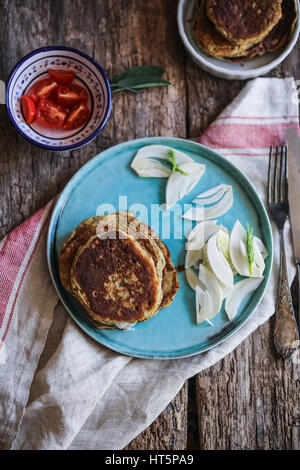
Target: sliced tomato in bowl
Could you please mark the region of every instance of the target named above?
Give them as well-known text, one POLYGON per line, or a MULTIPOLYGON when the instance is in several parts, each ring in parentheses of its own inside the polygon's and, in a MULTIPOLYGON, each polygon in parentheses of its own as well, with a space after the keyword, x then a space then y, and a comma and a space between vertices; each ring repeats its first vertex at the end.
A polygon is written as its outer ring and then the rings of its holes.
POLYGON ((64 85, 68 84, 72 82, 75 76, 75 72, 71 71, 72 70, 52 69, 47 69, 48 73, 53 80, 60 84, 64 85))
POLYGON ((37 104, 41 99, 45 99, 49 97, 54 97, 56 93, 56 91, 58 87, 58 83, 53 80, 50 78, 46 78, 40 80, 35 83, 29 91, 29 95, 37 104))
POLYGON ((21 98, 21 102, 22 110, 25 120, 27 124, 31 124, 35 121, 36 115, 36 111, 37 111, 35 102, 32 98, 24 94, 21 98))
POLYGON ((80 104, 73 108, 67 116, 65 120, 63 125, 63 129, 68 130, 73 130, 81 127, 86 123, 89 118, 90 114, 90 110, 88 108, 85 103, 80 103, 80 104))
POLYGON ((64 123, 65 119, 67 115, 67 110, 60 105, 48 99, 42 99, 39 103, 37 111, 37 121, 45 127, 52 129, 56 129, 62 127, 64 123))
POLYGON ((88 100, 88 93, 84 88, 79 85, 73 84, 68 85, 60 85, 57 90, 57 99, 58 103, 66 107, 72 107, 80 103, 86 103, 88 100))

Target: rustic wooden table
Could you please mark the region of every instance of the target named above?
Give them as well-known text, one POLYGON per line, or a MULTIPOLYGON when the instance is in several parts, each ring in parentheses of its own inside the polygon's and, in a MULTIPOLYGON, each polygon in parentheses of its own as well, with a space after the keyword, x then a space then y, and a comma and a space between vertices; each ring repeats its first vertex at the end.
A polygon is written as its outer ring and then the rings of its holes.
MULTIPOLYGON (((126 93, 113 96, 112 114, 103 132, 94 142, 75 152, 53 153, 34 148, 15 132, 8 119, 4 106, 0 106, 0 237, 7 233, 59 192, 74 173, 93 156, 109 146, 131 139, 148 136, 176 136, 186 138, 198 137, 244 86, 244 82, 220 80, 209 75, 195 65, 185 53, 177 31, 176 18, 177 1, 172 0, 54 0, 43 2, 36 0, 0 0, 0 79, 4 80, 15 63, 27 53, 40 46, 54 44, 68 45, 83 50, 100 62, 110 77, 131 66, 143 64, 155 64, 163 66, 173 86, 149 90, 139 95, 126 93)), ((271 321, 261 327, 233 352, 217 364, 186 383, 176 398, 147 430, 130 443, 129 449, 299 449, 300 409, 300 368, 290 362, 285 364, 275 356, 271 340, 271 321)), ((300 79, 299 43, 290 56, 270 75, 279 77, 290 76, 300 79)))

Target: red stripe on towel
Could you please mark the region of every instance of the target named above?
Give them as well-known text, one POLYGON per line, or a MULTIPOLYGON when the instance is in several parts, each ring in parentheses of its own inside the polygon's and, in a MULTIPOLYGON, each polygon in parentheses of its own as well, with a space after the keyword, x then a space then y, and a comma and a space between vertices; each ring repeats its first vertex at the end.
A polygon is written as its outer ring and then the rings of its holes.
POLYGON ((262 117, 263 116, 256 116, 258 117, 252 116, 251 117, 243 116, 226 115, 218 117, 216 121, 227 119, 232 119, 251 120, 266 120, 285 119, 297 119, 300 117, 296 115, 284 116, 269 116, 271 117, 266 116, 262 117))
MULTIPOLYGON (((13 303, 14 305, 18 296, 21 284, 36 248, 42 232, 49 219, 55 200, 51 205, 47 219, 40 229, 40 232, 33 247, 31 244, 36 234, 46 210, 47 206, 41 209, 15 229, 8 235, 0 251, 0 327, 2 326, 9 301, 12 293, 15 286, 16 280, 23 266, 24 261, 29 254, 29 249, 31 252, 29 258, 21 278, 13 303)), ((8 324, 3 339, 3 341, 7 334, 9 325, 8 324)), ((9 320, 10 325, 13 308, 11 309, 9 320)))
MULTIPOLYGON (((37 237, 34 245, 31 249, 31 253, 21 277, 13 302, 11 310, 9 316, 7 325, 4 334, 2 338, 2 342, 4 342, 6 337, 9 330, 17 299, 25 276, 37 247, 42 234, 50 219, 54 205, 56 201, 56 197, 52 203, 45 220, 43 224, 40 229, 39 233, 37 237)), ((46 210, 47 206, 40 210, 29 219, 25 223, 30 221, 35 218, 35 219, 30 226, 31 231, 27 232, 29 235, 31 232, 31 242, 34 237, 44 214, 46 210)), ((19 272, 22 265, 21 263, 19 266, 19 270, 16 275, 13 283, 11 287, 11 291, 14 286, 18 272, 19 272)), ((24 254, 22 264, 26 256, 28 252, 30 245, 29 243, 26 253, 24 254)), ((17 228, 21 228, 24 224, 23 224, 17 228)))
POLYGON ((288 128, 293 128, 298 131, 299 127, 297 123, 282 123, 264 124, 260 125, 256 124, 219 124, 216 122, 209 127, 198 141, 205 145, 215 149, 222 148, 248 148, 262 148, 271 146, 281 145, 284 143, 285 133, 288 128))
POLYGON ((2 325, 7 305, 17 277, 38 226, 43 215, 45 209, 41 209, 31 217, 15 229, 8 235, 0 252, 0 328, 2 325))

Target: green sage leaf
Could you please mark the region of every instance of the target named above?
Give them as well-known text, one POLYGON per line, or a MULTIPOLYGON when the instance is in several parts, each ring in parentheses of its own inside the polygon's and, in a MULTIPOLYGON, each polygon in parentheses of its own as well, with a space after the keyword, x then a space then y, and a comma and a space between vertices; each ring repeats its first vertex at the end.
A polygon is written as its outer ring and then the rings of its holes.
POLYGON ((162 76, 164 72, 160 66, 137 66, 123 72, 117 75, 110 81, 112 93, 116 93, 121 91, 126 90, 136 93, 142 92, 147 88, 161 86, 167 86, 171 84, 168 80, 163 79, 162 76))

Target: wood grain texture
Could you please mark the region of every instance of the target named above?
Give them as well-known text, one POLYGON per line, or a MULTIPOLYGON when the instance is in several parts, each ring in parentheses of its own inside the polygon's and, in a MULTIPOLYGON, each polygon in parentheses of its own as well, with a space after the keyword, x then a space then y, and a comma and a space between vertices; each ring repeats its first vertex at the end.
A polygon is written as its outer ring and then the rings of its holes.
POLYGON ((149 428, 148 428, 126 447, 125 450, 185 450, 187 447, 187 402, 188 384, 186 383, 175 398, 149 428))
POLYGON ((200 443, 200 448, 204 450, 213 449, 228 449, 232 450, 243 449, 299 449, 300 411, 300 374, 299 365, 295 365, 290 361, 285 363, 274 355, 272 341, 272 323, 271 321, 261 327, 241 344, 236 350, 213 367, 200 374, 197 378, 197 397, 200 443))
MULTIPOLYGON (((177 1, 171 0, 65 0, 52 0, 46 3, 35 0, 0 0, 0 79, 6 79, 11 69, 20 58, 35 48, 52 44, 63 44, 79 48, 97 59, 107 72, 109 77, 131 66, 145 64, 160 64, 166 71, 166 76, 172 83, 172 87, 152 89, 138 95, 124 93, 114 96, 112 114, 103 132, 94 142, 74 152, 52 153, 33 147, 15 132, 6 115, 4 105, 0 107, 0 239, 60 191, 73 174, 92 157, 107 147, 130 139, 157 135, 188 137, 198 137, 244 86, 244 82, 217 79, 204 72, 186 56, 177 31, 176 18, 177 1)), ((271 327, 269 323, 262 327, 222 361, 190 381, 188 401, 188 384, 147 430, 130 443, 127 449, 177 449, 191 448, 212 449, 299 448, 300 411, 299 406, 299 366, 285 365, 275 357, 271 341, 271 327), (194 439, 187 439, 187 414, 189 410, 189 427, 194 434, 194 439), (199 426, 196 430, 197 414, 199 426)), ((277 70, 272 72, 273 76, 294 76, 300 79, 299 45, 277 70)))

